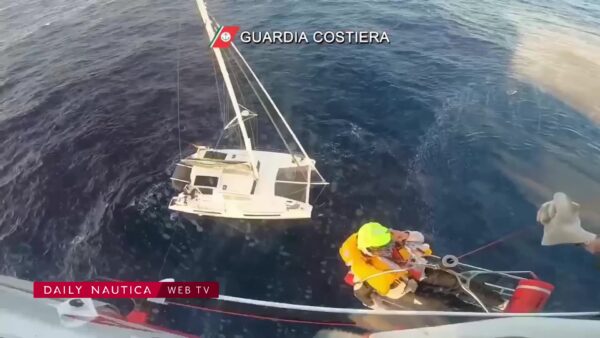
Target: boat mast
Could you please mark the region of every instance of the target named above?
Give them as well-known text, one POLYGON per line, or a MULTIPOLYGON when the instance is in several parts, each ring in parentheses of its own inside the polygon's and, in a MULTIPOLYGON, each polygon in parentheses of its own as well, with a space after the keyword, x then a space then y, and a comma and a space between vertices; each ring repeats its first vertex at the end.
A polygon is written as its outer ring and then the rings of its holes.
MULTIPOLYGON (((235 112, 237 121, 241 131, 245 148, 248 154, 249 160, 255 180, 258 178, 258 172, 256 168, 255 163, 251 140, 248 135, 239 106, 231 80, 228 72, 220 48, 212 48, 214 52, 230 98, 235 112)), ((200 12, 201 17, 205 25, 209 38, 215 37, 215 33, 205 5, 204 0, 197 0, 197 4, 200 12)))

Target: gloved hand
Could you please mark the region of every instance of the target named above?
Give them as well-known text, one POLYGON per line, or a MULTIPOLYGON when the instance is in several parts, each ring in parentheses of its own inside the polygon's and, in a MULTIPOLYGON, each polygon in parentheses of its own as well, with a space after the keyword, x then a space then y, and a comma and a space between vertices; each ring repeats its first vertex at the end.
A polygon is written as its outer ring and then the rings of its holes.
POLYGON ((537 213, 536 219, 540 224, 544 225, 544 226, 549 224, 552 219, 556 216, 556 209, 552 201, 551 201, 543 203, 537 213))
POLYGON ((554 194, 553 200, 545 203, 539 209, 536 217, 537 221, 544 225, 544 233, 541 244, 545 246, 561 244, 585 244, 594 240, 596 235, 582 228, 579 215, 580 205, 574 202, 564 193, 559 192, 554 194))
POLYGON ((407 280, 403 282, 398 281, 394 284, 398 284, 391 288, 385 296, 391 299, 398 299, 410 292, 415 292, 418 287, 418 282, 412 279, 407 280))
POLYGON ((589 252, 593 254, 600 254, 600 237, 597 237, 597 238, 585 244, 585 249, 589 252))
POLYGON ((409 231, 409 235, 407 239, 407 241, 412 242, 423 243, 425 242, 425 238, 423 234, 421 232, 415 231, 409 231))
POLYGON ((406 231, 391 230, 392 238, 395 243, 402 244, 409 238, 410 232, 406 231))
POLYGON ((413 279, 409 279, 406 283, 406 291, 415 293, 418 287, 418 282, 413 279))
POLYGON ((398 299, 405 295, 407 292, 405 283, 397 283, 397 285, 391 288, 390 289, 385 296, 386 297, 392 299, 398 299))

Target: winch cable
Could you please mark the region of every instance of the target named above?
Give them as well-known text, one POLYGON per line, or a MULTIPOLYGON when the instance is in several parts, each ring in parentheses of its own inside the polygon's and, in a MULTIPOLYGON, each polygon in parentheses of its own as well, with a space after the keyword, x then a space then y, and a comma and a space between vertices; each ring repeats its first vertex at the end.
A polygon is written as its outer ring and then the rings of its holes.
POLYGON ((512 232, 498 239, 483 245, 479 247, 465 253, 457 257, 460 259, 471 255, 481 251, 488 248, 492 247, 505 241, 508 239, 515 237, 524 233, 534 227, 537 227, 537 225, 530 225, 532 226, 525 227, 512 232))
MULTIPOLYGON (((400 310, 380 310, 349 308, 343 308, 306 305, 260 300, 224 295, 220 295, 215 300, 220 301, 276 309, 306 311, 304 312, 335 314, 355 315, 388 316, 447 317, 495 318, 522 317, 558 317, 565 318, 600 317, 600 311, 570 312, 515 313, 460 312, 442 311, 400 310)), ((263 315, 259 315, 243 312, 224 310, 177 302, 166 300, 163 304, 191 309, 259 320, 264 320, 287 323, 345 327, 359 327, 357 323, 339 322, 317 321, 294 319, 263 315)), ((97 277, 104 280, 117 281, 121 280, 107 277, 97 277)))
MULTIPOLYGON (((215 300, 234 303, 288 310, 297 310, 310 312, 336 314, 357 315, 406 316, 413 316, 426 317, 430 316, 443 317, 461 317, 484 318, 517 317, 576 317, 591 317, 600 316, 600 311, 572 312, 552 312, 530 313, 498 313, 438 311, 406 310, 380 310, 330 307, 304 305, 252 299, 246 298, 223 295, 219 295, 215 300)), ((196 305, 191 305, 169 301, 165 302, 169 305, 193 307, 196 305)))

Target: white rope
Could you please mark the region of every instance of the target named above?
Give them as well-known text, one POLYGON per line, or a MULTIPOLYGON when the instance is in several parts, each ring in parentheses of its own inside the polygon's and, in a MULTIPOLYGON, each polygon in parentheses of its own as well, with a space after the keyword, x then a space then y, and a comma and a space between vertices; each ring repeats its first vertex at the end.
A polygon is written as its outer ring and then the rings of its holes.
POLYGON ((433 311, 399 310, 375 310, 365 309, 343 308, 303 305, 259 300, 223 295, 219 295, 218 300, 229 302, 290 310, 298 310, 312 312, 344 314, 371 315, 400 316, 433 316, 456 317, 482 317, 486 318, 495 317, 583 317, 600 316, 600 311, 578 312, 555 312, 533 313, 494 313, 472 312, 433 311))
MULTIPOLYGON (((342 308, 304 305, 260 300, 224 295, 219 295, 218 300, 227 302, 282 309, 289 310, 297 310, 311 312, 327 313, 346 314, 369 315, 400 316, 409 316, 468 317, 494 318, 499 317, 589 317, 600 316, 600 311, 574 312, 553 312, 531 313, 494 313, 472 312, 434 311, 396 310, 376 310, 349 308, 342 308)), ((114 281, 120 281, 116 279, 107 277, 102 277, 102 279, 114 281)), ((167 301, 166 304, 178 305, 179 303, 167 301)))

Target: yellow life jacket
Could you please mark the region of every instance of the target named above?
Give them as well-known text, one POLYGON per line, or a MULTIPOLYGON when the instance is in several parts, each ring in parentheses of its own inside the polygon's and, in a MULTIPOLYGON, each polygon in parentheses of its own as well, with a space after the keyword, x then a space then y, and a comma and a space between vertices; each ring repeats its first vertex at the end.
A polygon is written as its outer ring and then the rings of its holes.
POLYGON ((344 242, 339 251, 341 257, 350 269, 355 278, 361 281, 366 280, 367 283, 381 295, 384 296, 388 293, 392 284, 397 283, 403 284, 409 275, 408 272, 396 272, 383 274, 376 277, 370 278, 368 277, 376 274, 395 269, 386 262, 378 257, 374 257, 365 255, 357 248, 357 234, 354 233, 344 242))

